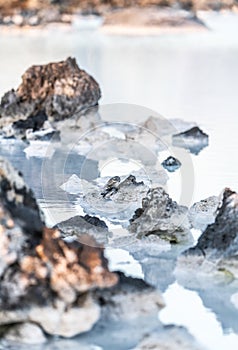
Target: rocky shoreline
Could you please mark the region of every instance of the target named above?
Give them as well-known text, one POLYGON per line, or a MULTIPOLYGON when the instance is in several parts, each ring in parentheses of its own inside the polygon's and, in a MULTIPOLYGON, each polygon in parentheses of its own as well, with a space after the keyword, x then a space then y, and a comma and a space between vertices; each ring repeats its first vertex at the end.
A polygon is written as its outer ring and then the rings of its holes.
POLYGON ((6 1, 2 0, 0 3, 0 28, 25 28, 31 29, 39 27, 42 28, 47 25, 52 24, 62 24, 73 25, 80 28, 87 22, 89 26, 101 27, 105 33, 136 34, 142 34, 145 29, 152 34, 160 31, 177 30, 199 30, 207 28, 196 14, 200 10, 212 11, 227 10, 237 11, 237 3, 232 0, 221 0, 220 2, 204 1, 186 1, 182 0, 177 2, 160 0, 156 2, 152 0, 130 2, 121 0, 108 2, 92 1, 89 2, 85 1, 79 3, 76 1, 34 1, 30 0, 20 1, 6 1))
POLYGON ((209 296, 213 287, 219 288, 224 285, 224 291, 229 298, 228 306, 233 312, 237 311, 237 240, 238 194, 226 188, 219 198, 214 196, 194 204, 189 208, 174 201, 164 188, 173 167, 181 172, 185 165, 181 158, 168 157, 159 165, 158 158, 164 149, 163 140, 175 144, 188 156, 197 156, 208 145, 209 136, 196 125, 177 121, 171 122, 151 116, 138 126, 121 123, 114 125, 100 119, 98 108, 101 91, 97 82, 86 72, 79 68, 74 58, 69 58, 64 61, 30 67, 22 76, 22 82, 19 87, 6 93, 1 100, 0 111, 1 143, 8 141, 24 143, 26 148, 37 140, 41 146, 55 147, 60 156, 56 158, 61 174, 57 174, 53 156, 49 156, 49 163, 40 163, 39 170, 55 195, 73 197, 87 215, 76 215, 66 220, 56 222, 54 227, 50 227, 32 190, 26 184, 20 171, 5 158, 0 159, 0 342, 34 344, 48 344, 51 336, 70 338, 78 335, 91 337, 100 345, 106 344, 109 349, 113 341, 119 347, 121 343, 120 331, 125 335, 124 349, 166 348, 170 350, 185 349, 203 349, 185 329, 174 326, 165 326, 158 320, 158 313, 166 306, 161 293, 176 279, 190 288, 198 289, 209 281, 209 296), (92 162, 111 159, 112 155, 118 155, 145 162, 145 167, 152 175, 149 180, 138 170, 124 176, 102 177, 99 171, 90 179, 83 179, 81 170, 76 171, 77 164, 73 164, 66 175, 61 173, 67 169, 67 158, 63 165, 60 152, 62 148, 69 158, 73 143, 79 156, 92 162), (141 264, 143 279, 128 276, 123 272, 111 270, 105 252, 105 247, 114 248, 124 242, 125 250, 141 264), (150 144, 156 156, 146 153, 144 148, 138 148, 139 141, 143 145, 150 144), (196 244, 192 234, 193 228, 201 231, 196 244), (111 334, 105 340, 102 330, 111 334), (81 137, 86 135, 82 142, 81 137))

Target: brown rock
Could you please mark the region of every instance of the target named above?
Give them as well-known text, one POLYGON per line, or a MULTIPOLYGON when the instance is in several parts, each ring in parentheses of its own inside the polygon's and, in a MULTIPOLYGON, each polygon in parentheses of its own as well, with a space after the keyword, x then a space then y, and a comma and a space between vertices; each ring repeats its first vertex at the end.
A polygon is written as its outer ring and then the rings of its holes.
POLYGON ((33 256, 27 256, 23 258, 20 264, 21 271, 29 282, 33 289, 37 288, 41 285, 45 285, 46 277, 48 281, 48 288, 67 304, 75 302, 79 294, 86 292, 97 287, 100 288, 113 286, 117 281, 116 275, 109 272, 107 268, 107 262, 103 255, 103 251, 100 247, 91 246, 96 244, 89 236, 85 237, 84 244, 76 242, 69 244, 60 239, 59 231, 55 230, 45 229, 43 235, 42 241, 40 245, 36 246, 35 251, 33 256))
MULTIPOLYGON (((8 126, 17 121, 33 117, 40 111, 45 111, 50 121, 58 121, 73 115, 96 105, 101 96, 101 92, 98 83, 87 73, 79 68, 75 59, 70 57, 64 61, 35 66, 30 67, 22 76, 22 82, 16 91, 12 90, 6 93, 1 100, 0 111, 0 127, 8 126)), ((17 127, 15 124, 13 127, 17 127)))
POLYGON ((85 234, 82 242, 65 243, 60 237, 58 230, 45 228, 43 223, 40 219, 39 209, 31 192, 26 186, 20 174, 6 161, 1 158, 0 163, 0 311, 0 324, 14 324, 18 322, 36 322, 49 333, 67 336, 72 336, 90 329, 98 319, 100 315, 100 309, 98 303, 91 297, 91 290, 110 287, 117 283, 118 279, 116 274, 109 272, 102 248, 98 247, 93 239, 85 234), (81 322, 77 325, 76 318, 81 316, 81 322), (52 316, 46 317, 46 313, 52 316))

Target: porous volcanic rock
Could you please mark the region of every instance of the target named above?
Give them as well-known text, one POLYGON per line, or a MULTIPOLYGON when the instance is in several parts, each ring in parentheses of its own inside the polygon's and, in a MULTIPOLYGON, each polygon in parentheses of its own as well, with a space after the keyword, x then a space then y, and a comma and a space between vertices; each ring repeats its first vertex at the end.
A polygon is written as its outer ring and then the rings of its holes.
POLYGON ((149 190, 146 197, 142 201, 142 208, 138 208, 131 219, 129 229, 132 233, 136 233, 138 237, 146 236, 152 234, 156 234, 172 243, 177 243, 185 238, 190 225, 187 218, 187 207, 179 205, 169 197, 169 196, 162 187, 158 187, 149 190))
POLYGON ((16 131, 20 134, 24 134, 24 130, 31 128, 36 131, 43 127, 43 124, 47 117, 50 122, 56 122, 72 116, 96 105, 101 96, 101 92, 98 84, 93 77, 83 70, 79 68, 74 58, 70 57, 63 61, 41 65, 35 65, 27 69, 22 78, 22 82, 16 91, 12 90, 6 93, 2 98, 0 108, 0 125, 8 136, 14 135, 16 131))
POLYGON ((165 305, 162 295, 154 288, 142 280, 137 278, 127 277, 122 272, 118 272, 119 281, 118 284, 109 289, 103 290, 103 294, 101 290, 96 292, 96 294, 100 300, 102 307, 102 318, 116 322, 120 320, 127 321, 135 321, 149 315, 158 318, 158 313, 165 305))
POLYGON ((214 223, 216 215, 216 211, 218 207, 219 203, 219 198, 216 196, 211 196, 207 198, 193 204, 191 208, 189 210, 188 216, 190 221, 192 225, 195 229, 199 229, 203 231, 205 230, 208 224, 210 224, 214 223))
POLYGON ((107 237, 109 233, 108 228, 104 221, 99 219, 99 218, 87 215, 83 216, 78 215, 66 220, 59 223, 54 227, 60 231, 62 238, 63 236, 66 240, 69 238, 79 240, 87 234, 90 234, 95 240, 97 245, 100 244, 104 244, 108 242, 107 237))
POLYGON ((238 202, 238 194, 228 188, 223 191, 221 203, 217 210, 217 214, 214 223, 208 226, 200 237, 196 246, 189 249, 179 258, 178 265, 179 267, 183 266, 186 269, 194 268, 196 266, 197 271, 201 271, 210 274, 217 271, 223 272, 227 275, 231 275, 236 279, 238 276, 238 202))
POLYGON ((31 191, 26 186, 20 174, 6 161, 1 158, 0 167, 0 276, 1 280, 0 297, 0 325, 31 322, 38 324, 48 333, 68 337, 89 330, 100 317, 100 308, 97 302, 91 297, 91 291, 98 288, 112 287, 117 281, 117 275, 110 272, 107 267, 107 262, 103 254, 103 249, 95 246, 95 241, 85 234, 83 242, 66 243, 61 239, 58 230, 46 228, 40 217, 39 209, 31 191))
POLYGON ((173 326, 167 326, 163 329, 145 336, 142 340, 133 350, 146 350, 150 349, 157 350, 176 350, 180 349, 187 350, 201 350, 205 348, 196 343, 195 339, 187 332, 185 328, 181 327, 173 326))

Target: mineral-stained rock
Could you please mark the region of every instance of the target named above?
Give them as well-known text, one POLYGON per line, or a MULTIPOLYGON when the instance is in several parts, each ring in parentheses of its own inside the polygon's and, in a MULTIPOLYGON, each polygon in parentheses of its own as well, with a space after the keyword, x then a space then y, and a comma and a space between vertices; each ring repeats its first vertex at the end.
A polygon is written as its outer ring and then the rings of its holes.
POLYGON ((113 222, 128 221, 147 192, 149 187, 142 181, 136 181, 135 175, 130 175, 124 179, 120 179, 118 175, 112 178, 99 178, 95 181, 91 183, 83 181, 83 189, 82 194, 79 199, 79 204, 83 207, 85 211, 91 215, 99 215, 100 217, 104 217, 113 222))
POLYGON ((201 130, 201 129, 196 126, 186 131, 173 135, 173 145, 177 147, 181 147, 187 149, 192 153, 196 155, 204 148, 208 146, 208 135, 201 130))
POLYGON ((119 280, 118 284, 111 288, 103 291, 103 293, 99 291, 95 293, 99 297, 102 307, 102 317, 117 322, 120 320, 126 321, 131 320, 137 320, 142 317, 146 317, 148 315, 152 316, 153 315, 157 317, 157 313, 165 306, 164 301, 160 293, 154 288, 150 286, 141 279, 127 277, 122 273, 118 273, 119 277, 119 280))
POLYGON ((44 111, 46 115, 51 122, 62 120, 91 107, 96 105, 101 95, 99 86, 95 80, 87 73, 79 68, 74 58, 70 57, 64 61, 35 66, 30 67, 22 76, 22 82, 16 91, 12 90, 6 93, 1 100, 0 111, 0 128, 5 126, 9 133, 9 126, 19 132, 32 127, 38 130, 42 125, 42 112, 39 117, 40 111, 44 111))
POLYGON ((224 272, 225 275, 232 275, 237 278, 238 276, 238 258, 237 260, 238 252, 238 194, 227 188, 226 188, 223 193, 222 201, 217 210, 217 215, 214 223, 208 226, 200 237, 196 246, 187 250, 179 259, 179 267, 183 266, 188 269, 192 266, 196 266, 201 271, 211 273, 217 271, 224 272))
POLYGON ((135 212, 130 222, 129 230, 134 233, 139 237, 145 236, 151 234, 158 234, 162 238, 167 240, 173 243, 177 243, 185 238, 186 232, 190 227, 187 217, 187 208, 179 205, 171 199, 161 186, 148 191, 147 196, 142 201, 142 208, 138 208, 135 212))
POLYGON ((127 193, 131 185, 133 187, 142 185, 143 186, 144 185, 143 181, 138 182, 136 181, 136 177, 133 175, 129 175, 128 177, 121 182, 120 183, 121 180, 119 176, 115 176, 108 180, 108 181, 104 187, 102 193, 100 194, 104 197, 102 198, 109 198, 113 195, 117 193, 118 191, 123 192, 121 191, 126 190, 127 193))
POLYGON ((120 183, 121 180, 119 176, 115 176, 111 178, 107 181, 107 182, 103 189, 102 193, 100 194, 104 197, 102 198, 108 198, 118 191, 118 187, 120 183))
POLYGON ((219 198, 215 196, 212 196, 198 202, 193 204, 193 205, 189 210, 188 216, 190 221, 192 225, 195 229, 205 230, 208 224, 212 224, 215 220, 216 215, 216 211, 219 204, 219 198))
POLYGON ((33 132, 42 128, 44 124, 44 123, 48 118, 44 110, 38 112, 34 115, 29 116, 27 119, 19 120, 13 122, 12 128, 17 131, 21 132, 28 129, 32 129, 33 132))
POLYGON ((174 172, 176 170, 180 168, 181 164, 179 160, 171 156, 169 157, 162 162, 162 166, 167 170, 170 172, 174 172))
POLYGON ((79 239, 86 234, 89 234, 96 239, 96 244, 103 244, 107 243, 107 236, 109 233, 108 228, 105 222, 96 217, 89 216, 88 214, 84 216, 75 216, 69 219, 59 223, 56 226, 60 232, 62 237, 66 238, 71 237, 77 240, 81 240, 79 239))
POLYGON ((161 329, 146 336, 142 340, 133 350, 146 350, 150 349, 157 350, 197 350, 201 350, 204 348, 197 343, 190 334, 185 329, 181 327, 172 326, 168 326, 163 329, 161 329))
POLYGON ((13 342, 29 344, 33 345, 34 344, 41 344, 45 342, 46 342, 46 338, 42 331, 40 327, 35 324, 31 323, 20 323, 22 324, 17 324, 13 326, 9 329, 4 337, 7 340, 13 342))
POLYGON ((0 158, 0 204, 2 208, 2 213, 5 212, 9 217, 13 216, 12 217, 15 223, 21 226, 25 233, 29 234, 32 240, 37 240, 37 238, 41 237, 41 233, 43 226, 43 224, 38 205, 33 195, 33 192, 28 188, 24 182, 22 175, 13 168, 10 163, 6 161, 2 158, 0 158))
POLYGON ((41 220, 37 204, 31 192, 26 186, 21 176, 12 167, 9 163, 1 159, 0 166, 0 275, 1 279, 0 298, 0 325, 24 322, 34 322, 40 325, 46 332, 66 336, 72 336, 90 329, 100 316, 99 306, 91 298, 90 291, 97 288, 109 287, 117 283, 117 276, 107 270, 107 262, 100 247, 96 247, 93 239, 85 235, 83 241, 79 242, 67 243, 62 240, 58 231, 54 229, 47 229, 41 220), (80 321, 76 322, 77 317, 80 321))

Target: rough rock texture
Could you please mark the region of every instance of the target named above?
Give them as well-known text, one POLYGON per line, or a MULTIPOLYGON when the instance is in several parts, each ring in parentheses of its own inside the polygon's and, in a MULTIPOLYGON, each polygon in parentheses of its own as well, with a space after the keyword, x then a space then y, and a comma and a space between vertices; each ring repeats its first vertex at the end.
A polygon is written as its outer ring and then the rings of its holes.
POLYGON ((191 335, 182 327, 171 326, 167 326, 164 330, 158 330, 158 332, 154 332, 144 338, 133 350, 149 350, 147 349, 156 350, 202 350, 203 348, 202 346, 198 345, 191 335))
POLYGON ((89 330, 99 317, 100 312, 98 307, 91 299, 87 292, 98 287, 100 288, 112 286, 117 280, 116 275, 112 274, 107 270, 106 261, 103 257, 102 249, 89 246, 95 244, 87 237, 84 244, 67 244, 60 239, 57 231, 45 229, 41 243, 35 247, 30 256, 21 251, 14 254, 8 247, 7 263, 1 277, 1 284, 0 303, 1 307, 0 324, 31 321, 41 325, 47 333, 68 336, 72 336, 83 331, 89 330), (82 316, 82 323, 75 323, 75 319, 82 316), (86 317, 87 313, 90 313, 91 317, 86 317), (52 316, 46 318, 47 314, 52 316), (74 307, 78 305, 79 309, 74 307))
POLYGON ((12 342, 23 343, 31 345, 36 344, 41 344, 46 342, 46 338, 40 327, 32 323, 20 323, 22 324, 17 324, 9 328, 4 337, 4 339, 5 339, 12 342))
POLYGON ((103 244, 107 243, 107 236, 109 233, 108 228, 105 222, 96 217, 89 216, 89 215, 83 216, 76 216, 64 221, 57 224, 56 227, 60 230, 61 236, 67 239, 68 237, 78 240, 86 234, 90 234, 90 236, 94 237, 96 241, 96 245, 103 244))
POLYGON ((111 178, 110 178, 105 185, 101 194, 103 197, 104 198, 108 198, 110 197, 118 191, 118 188, 121 180, 119 176, 115 176, 111 178))
POLYGON ((129 230, 134 233, 136 233, 138 237, 151 234, 158 234, 162 238, 167 240, 173 243, 177 243, 185 238, 186 232, 189 228, 189 225, 187 217, 187 208, 179 205, 171 199, 161 186, 148 191, 147 196, 142 201, 142 208, 137 209, 130 222, 129 230))
POLYGON ((9 218, 13 217, 16 224, 21 226, 24 231, 33 241, 37 241, 41 236, 43 225, 42 218, 40 213, 39 208, 31 190, 26 185, 20 172, 16 171, 9 162, 0 157, 0 201, 2 216, 4 219, 4 212, 9 218))
POLYGON ((192 225, 195 229, 205 230, 208 224, 212 224, 215 220, 216 215, 216 211, 219 204, 219 198, 215 196, 212 196, 193 204, 191 208, 189 210, 188 216, 190 221, 192 225))
POLYGON ((83 14, 97 14, 107 12, 108 9, 112 9, 125 8, 133 6, 139 7, 154 6, 174 6, 185 9, 210 9, 217 10, 223 8, 231 8, 236 5, 235 0, 205 0, 201 1, 195 0, 180 0, 176 1, 172 0, 116 0, 106 1, 90 0, 92 1, 84 0, 79 1, 77 0, 0 0, 0 10, 6 15, 15 13, 16 11, 22 10, 26 13, 32 14, 32 22, 37 24, 35 17, 36 17, 36 13, 48 10, 45 14, 51 19, 55 17, 57 22, 59 17, 54 15, 55 12, 66 13, 66 14, 71 13, 77 9, 77 10, 81 9, 83 14), (53 15, 48 14, 53 11, 53 15))
POLYGON ((227 188, 223 192, 222 202, 217 211, 217 215, 214 223, 208 226, 200 237, 196 246, 187 250, 179 259, 180 266, 186 264, 189 269, 189 261, 192 265, 197 264, 201 270, 205 272, 217 270, 226 274, 231 274, 235 277, 238 277, 238 258, 237 260, 238 252, 238 194, 227 188))
POLYGON ((169 157, 162 162, 162 166, 167 170, 170 172, 173 172, 181 167, 181 162, 177 159, 172 156, 169 157))
POLYGON ((112 287, 117 281, 117 276, 109 272, 107 266, 107 261, 104 257, 102 248, 95 247, 95 240, 85 235, 83 242, 66 243, 61 239, 58 231, 45 228, 40 216, 36 202, 30 190, 28 190, 21 176, 11 167, 9 163, 1 159, 0 168, 0 274, 1 281, 0 296, 0 324, 4 325, 19 322, 34 322, 40 325, 47 333, 65 336, 72 336, 90 329, 99 318, 100 312, 99 306, 93 300, 90 295, 90 291, 97 288, 112 287), (76 322, 76 319, 81 319, 81 322, 76 322))
POLYGON ((204 148, 208 146, 208 135, 202 131, 199 127, 196 126, 186 131, 173 135, 172 142, 173 140, 173 145, 177 147, 181 147, 187 149, 192 153, 196 155, 204 148))
POLYGON ((102 317, 105 318, 110 319, 113 321, 124 320, 122 321, 130 320, 137 321, 140 317, 144 317, 147 315, 157 315, 158 311, 165 306, 163 299, 160 293, 154 288, 150 286, 142 280, 135 278, 127 277, 122 273, 118 273, 119 277, 119 283, 113 287, 109 289, 103 291, 103 293, 100 291, 97 292, 102 306, 102 317))
POLYGON ((52 122, 71 117, 73 115, 96 105, 101 96, 100 88, 96 81, 87 73, 79 68, 74 58, 69 57, 64 61, 35 66, 30 67, 22 76, 22 82, 16 91, 12 90, 6 93, 1 100, 0 111, 0 126, 5 127, 8 136, 16 130, 20 133, 29 128, 36 130, 42 127, 43 123, 47 118, 52 122))
MULTIPOLYGON (((136 181, 135 175, 130 175, 123 180, 122 180, 117 176, 110 178, 98 178, 94 183, 84 182, 80 181, 83 188, 82 194, 79 199, 79 204, 83 207, 85 211, 91 215, 98 215, 107 219, 113 222, 128 221, 147 192, 149 187, 142 181, 136 181)), ((65 183, 63 188, 66 188, 65 183)))
POLYGON ((165 7, 147 6, 146 8, 132 7, 111 11, 106 14, 104 23, 103 24, 103 30, 107 32, 137 34, 146 30, 148 34, 165 31, 172 28, 175 30, 182 30, 186 29, 203 30, 206 28, 203 22, 196 17, 192 11, 171 7, 165 7))
POLYGON ((226 252, 229 247, 233 246, 233 250, 238 248, 234 247, 234 241, 237 237, 238 231, 238 194, 226 188, 223 194, 222 204, 218 209, 218 213, 215 220, 214 224, 209 225, 198 241, 196 248, 191 248, 190 252, 200 249, 206 256, 206 251, 215 249, 219 251, 226 252))
POLYGON ((127 178, 122 181, 121 180, 119 176, 115 176, 108 180, 108 181, 105 185, 101 194, 103 197, 104 198, 109 198, 118 192, 118 191, 121 192, 126 189, 126 191, 131 188, 129 187, 144 185, 143 181, 138 182, 136 181, 136 177, 133 175, 129 175, 127 178))

